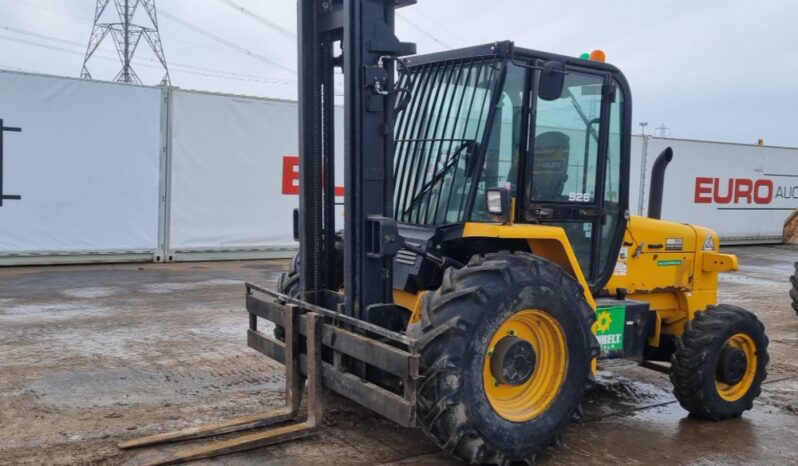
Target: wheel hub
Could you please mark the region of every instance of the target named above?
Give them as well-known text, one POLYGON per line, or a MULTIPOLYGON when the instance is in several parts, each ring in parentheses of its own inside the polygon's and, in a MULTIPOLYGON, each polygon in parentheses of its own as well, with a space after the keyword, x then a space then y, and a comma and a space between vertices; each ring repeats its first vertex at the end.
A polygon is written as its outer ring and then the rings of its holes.
POLYGON ((743 378, 746 372, 748 363, 745 351, 742 349, 726 345, 722 350, 719 356, 716 371, 716 376, 717 380, 729 385, 734 385, 740 382, 743 378))
POLYGON ((491 373, 498 383, 514 386, 518 386, 523 384, 529 380, 535 370, 537 360, 537 356, 531 343, 523 339, 513 336, 508 336, 501 339, 494 349, 490 364, 491 373))

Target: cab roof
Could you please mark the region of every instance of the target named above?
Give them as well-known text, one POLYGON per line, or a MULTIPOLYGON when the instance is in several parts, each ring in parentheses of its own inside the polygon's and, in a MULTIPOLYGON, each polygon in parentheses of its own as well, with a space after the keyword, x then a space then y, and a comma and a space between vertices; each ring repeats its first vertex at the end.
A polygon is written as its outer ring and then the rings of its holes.
POLYGON ((622 73, 617 67, 607 63, 575 57, 539 51, 531 49, 516 47, 512 41, 501 41, 492 43, 428 54, 412 56, 402 59, 406 66, 410 68, 431 63, 470 58, 495 56, 499 58, 513 58, 519 60, 529 60, 534 59, 563 61, 567 66, 589 68, 616 74, 622 73))

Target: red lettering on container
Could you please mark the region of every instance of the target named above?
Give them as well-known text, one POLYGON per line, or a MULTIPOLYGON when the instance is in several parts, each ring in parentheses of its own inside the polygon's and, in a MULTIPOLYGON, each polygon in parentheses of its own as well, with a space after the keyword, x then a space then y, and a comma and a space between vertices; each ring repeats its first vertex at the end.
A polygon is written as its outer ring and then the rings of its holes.
POLYGON ((282 194, 285 195, 300 195, 299 186, 299 156, 284 156, 283 161, 282 194))
POLYGON ((713 178, 701 177, 696 177, 695 196, 695 203, 712 203, 712 188, 713 178))
POLYGON ((694 202, 700 204, 714 203, 719 204, 738 204, 742 203, 751 204, 769 204, 774 200, 775 186, 771 179, 762 179, 732 178, 725 180, 718 178, 696 177, 694 202))
POLYGON ((714 193, 713 198, 715 203, 722 204, 727 204, 731 202, 733 196, 734 186, 734 179, 728 179, 728 185, 725 196, 720 195, 720 179, 716 178, 714 180, 714 193))
MULTIPOLYGON (((299 195, 300 191, 299 184, 300 180, 299 167, 299 156, 283 156, 283 163, 282 188, 282 195, 299 195)), ((344 187, 335 186, 334 191, 334 195, 338 197, 344 196, 345 191, 344 187)))
POLYGON ((772 181, 768 179, 760 179, 755 182, 754 188, 754 202, 758 204, 769 204, 773 198, 773 194, 774 186, 772 181), (765 188, 765 195, 760 195, 761 188, 765 188))
POLYGON ((734 200, 735 204, 739 204, 741 199, 745 199, 749 205, 752 203, 753 184, 752 180, 748 179, 736 179, 735 182, 734 196, 734 200))

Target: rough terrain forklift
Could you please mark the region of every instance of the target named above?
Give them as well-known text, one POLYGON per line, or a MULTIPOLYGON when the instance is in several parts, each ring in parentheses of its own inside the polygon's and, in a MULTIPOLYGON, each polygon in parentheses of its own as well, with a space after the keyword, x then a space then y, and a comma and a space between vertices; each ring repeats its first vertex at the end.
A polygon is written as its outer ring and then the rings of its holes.
POLYGON ((586 59, 533 51, 504 42, 414 57, 415 45, 398 41, 394 33, 395 9, 413 4, 414 0, 299 0, 300 126, 300 206, 293 221, 300 251, 277 291, 247 283, 246 305, 250 318, 248 345, 287 366, 288 406, 278 414, 249 416, 214 425, 124 443, 128 447, 218 434, 295 419, 299 411, 303 380, 308 380, 308 420, 188 449, 153 462, 172 462, 249 449, 310 434, 318 426, 322 411, 322 387, 346 397, 402 425, 421 427, 442 449, 470 464, 533 463, 540 450, 559 443, 567 424, 581 416, 580 403, 601 358, 627 358, 670 374, 679 403, 693 415, 714 420, 736 417, 751 408, 766 374, 768 337, 754 314, 732 305, 716 305, 718 273, 737 269, 737 257, 720 253, 718 236, 708 228, 659 220, 664 172, 673 151, 666 150, 655 163, 648 217, 630 216, 628 207, 632 102, 626 78, 597 51, 586 59), (342 235, 334 223, 333 68, 345 71, 345 221, 342 235), (276 325, 275 336, 258 326, 264 319, 276 325))

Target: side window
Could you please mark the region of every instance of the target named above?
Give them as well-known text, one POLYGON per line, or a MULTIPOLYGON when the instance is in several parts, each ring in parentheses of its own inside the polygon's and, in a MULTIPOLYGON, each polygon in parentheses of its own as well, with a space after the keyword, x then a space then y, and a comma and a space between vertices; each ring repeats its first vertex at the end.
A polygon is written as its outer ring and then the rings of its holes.
POLYGON ((620 198, 622 185, 621 180, 621 170, 623 113, 625 97, 620 86, 617 85, 616 98, 611 106, 605 187, 604 206, 607 217, 601 228, 601 246, 599 270, 603 270, 607 263, 616 259, 612 253, 613 240, 621 223, 621 217, 625 213, 621 211, 620 198))
POLYGON ((574 72, 570 72, 565 78, 565 87, 561 97, 553 101, 537 100, 537 116, 533 152, 533 163, 528 165, 531 174, 530 199, 534 202, 568 202, 591 203, 595 202, 596 186, 596 175, 602 94, 604 77, 574 72))

